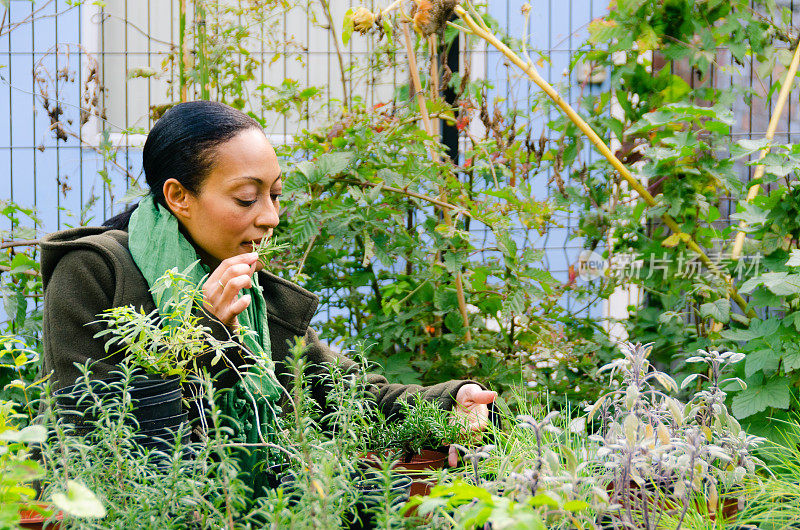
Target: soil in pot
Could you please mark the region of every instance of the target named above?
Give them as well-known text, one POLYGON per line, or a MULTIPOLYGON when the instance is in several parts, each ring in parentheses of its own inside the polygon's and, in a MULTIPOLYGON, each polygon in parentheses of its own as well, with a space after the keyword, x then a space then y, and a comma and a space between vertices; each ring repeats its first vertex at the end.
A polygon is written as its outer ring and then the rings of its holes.
POLYGON ((42 529, 55 530, 61 528, 61 522, 63 519, 63 512, 55 510, 53 506, 42 503, 36 503, 41 509, 50 513, 53 515, 46 515, 35 509, 31 508, 20 509, 19 513, 20 517, 19 527, 26 529, 42 529))

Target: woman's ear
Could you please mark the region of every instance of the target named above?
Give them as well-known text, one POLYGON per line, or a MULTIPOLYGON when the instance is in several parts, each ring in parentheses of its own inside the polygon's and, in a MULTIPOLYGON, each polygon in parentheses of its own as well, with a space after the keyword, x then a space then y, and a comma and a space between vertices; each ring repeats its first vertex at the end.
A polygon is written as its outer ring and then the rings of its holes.
POLYGON ((163 193, 165 201, 169 209, 174 215, 180 219, 187 219, 191 217, 191 205, 193 201, 193 196, 180 182, 173 178, 164 181, 163 189, 163 193))

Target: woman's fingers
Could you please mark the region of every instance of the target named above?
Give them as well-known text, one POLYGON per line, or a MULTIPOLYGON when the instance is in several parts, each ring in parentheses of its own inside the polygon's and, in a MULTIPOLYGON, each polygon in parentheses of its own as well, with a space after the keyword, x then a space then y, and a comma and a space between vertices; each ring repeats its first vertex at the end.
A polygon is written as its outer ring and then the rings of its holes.
POLYGON ((488 407, 485 405, 477 405, 470 407, 462 408, 455 411, 456 416, 461 420, 468 431, 483 431, 488 425, 488 407))
POLYGON ((245 294, 239 298, 230 306, 230 310, 233 315, 237 316, 243 312, 249 305, 251 301, 251 294, 245 294))
POLYGON ((247 289, 252 287, 252 278, 249 276, 245 274, 233 277, 227 280, 227 282, 222 281, 224 287, 223 287, 220 298, 223 304, 230 304, 236 301, 239 294, 242 289, 247 289))
POLYGON ((204 305, 207 310, 228 327, 234 327, 238 325, 237 316, 245 310, 251 302, 250 295, 239 296, 242 289, 247 289, 253 286, 252 276, 257 260, 257 253, 249 253, 232 257, 225 260, 210 274, 203 287, 204 295, 204 305))
POLYGON ((458 463, 458 451, 455 445, 450 445, 449 449, 448 460, 450 467, 456 467, 458 463))
POLYGON ((223 260, 219 265, 209 276, 207 281, 216 284, 222 279, 222 277, 231 266, 242 264, 248 265, 254 272, 255 268, 255 264, 258 258, 258 254, 254 252, 237 255, 223 260))
POLYGON ((477 404, 487 405, 495 401, 497 394, 495 391, 481 390, 472 394, 472 401, 477 404))
POLYGON ((245 263, 231 264, 220 276, 219 281, 222 285, 226 285, 233 279, 241 276, 248 277, 252 274, 251 266, 245 263))

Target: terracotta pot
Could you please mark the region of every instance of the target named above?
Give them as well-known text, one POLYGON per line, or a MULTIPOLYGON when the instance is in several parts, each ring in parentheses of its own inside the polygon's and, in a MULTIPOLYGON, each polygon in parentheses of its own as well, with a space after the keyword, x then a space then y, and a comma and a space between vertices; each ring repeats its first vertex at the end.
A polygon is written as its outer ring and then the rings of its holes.
MULTIPOLYGON (((43 529, 53 530, 60 529, 63 518, 63 512, 57 510, 54 515, 45 515, 34 509, 19 509, 20 518, 19 527, 27 529, 34 529, 38 530, 43 529)), ((43 503, 33 503, 42 510, 51 512, 54 511, 54 506, 43 503)))
POLYGON ((418 454, 414 455, 410 460, 402 460, 395 465, 396 470, 412 478, 412 482, 410 495, 427 496, 434 484, 430 479, 430 475, 429 471, 443 468, 447 461, 448 455, 437 451, 427 450, 423 450, 418 454))

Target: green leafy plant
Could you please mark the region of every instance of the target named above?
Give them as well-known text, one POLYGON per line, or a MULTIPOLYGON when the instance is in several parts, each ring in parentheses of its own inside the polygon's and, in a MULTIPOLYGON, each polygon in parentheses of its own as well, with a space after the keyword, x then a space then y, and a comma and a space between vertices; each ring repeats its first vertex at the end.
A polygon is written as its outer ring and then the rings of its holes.
POLYGON ((43 471, 39 463, 32 459, 29 444, 45 442, 47 429, 40 425, 33 425, 18 429, 17 423, 23 415, 17 413, 13 402, 0 400, 0 524, 4 527, 13 527, 19 522, 21 509, 30 505, 36 497, 36 491, 29 484, 43 476, 43 471))
POLYGON ((457 421, 455 416, 444 410, 435 402, 424 400, 419 394, 409 400, 401 402, 400 417, 376 422, 370 432, 367 446, 369 450, 381 454, 396 451, 405 459, 409 459, 423 449, 435 450, 441 447, 466 441, 465 425, 457 421))
POLYGON ((95 334, 96 339, 106 337, 105 347, 107 352, 115 348, 125 351, 125 362, 142 368, 149 373, 165 375, 179 375, 184 381, 189 375, 200 376, 202 371, 196 362, 197 358, 213 354, 211 361, 212 366, 224 359, 226 347, 239 347, 233 337, 222 341, 215 338, 208 327, 202 324, 204 316, 202 287, 189 278, 189 271, 199 265, 195 262, 182 272, 173 267, 157 280, 151 289, 157 306, 164 302, 161 314, 157 309, 148 314, 131 306, 115 307, 105 311, 98 321, 107 328, 95 334))
POLYGON ((271 238, 263 238, 255 248, 254 246, 254 250, 258 255, 258 261, 262 264, 264 268, 268 267, 271 261, 278 253, 286 251, 290 247, 289 243, 277 243, 275 238, 269 237, 271 238))

